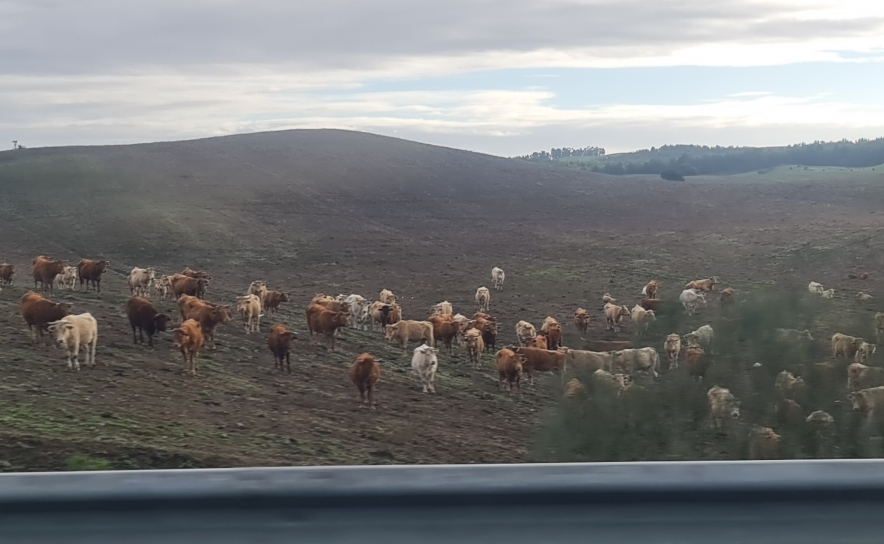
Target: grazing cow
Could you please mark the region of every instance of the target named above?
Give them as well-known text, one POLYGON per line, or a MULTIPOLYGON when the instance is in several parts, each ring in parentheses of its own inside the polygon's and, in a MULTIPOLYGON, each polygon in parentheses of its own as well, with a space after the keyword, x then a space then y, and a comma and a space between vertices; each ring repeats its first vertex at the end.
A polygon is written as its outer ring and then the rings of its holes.
POLYGON ((584 386, 577 378, 573 378, 569 380, 565 387, 563 398, 568 399, 584 398, 586 396, 586 392, 584 386))
POLYGON ((211 280, 213 278, 208 274, 201 271, 196 271, 188 267, 187 267, 180 273, 183 275, 191 278, 211 280))
POLYGON ((263 300, 262 309, 269 311, 269 313, 276 313, 278 310, 281 303, 290 301, 286 293, 275 291, 269 291, 265 293, 263 300))
POLYGON ((630 317, 630 312, 627 306, 619 306, 609 303, 604 306, 604 311, 606 322, 606 330, 612 330, 615 332, 620 332, 620 324, 623 317, 630 317))
POLYGON ((847 397, 851 403, 854 411, 859 411, 865 418, 870 419, 874 416, 874 411, 884 405, 884 385, 871 388, 863 389, 858 391, 850 392, 847 397))
POLYGON ((784 370, 778 374, 775 383, 775 387, 780 397, 793 400, 800 400, 806 390, 806 386, 803 378, 797 377, 788 371, 784 370))
POLYGON ((274 324, 270 329, 270 333, 268 339, 268 347, 274 357, 274 370, 278 369, 281 373, 284 369, 291 375, 290 352, 294 347, 294 343, 298 338, 296 334, 280 324, 274 324))
POLYGON ((655 349, 650 347, 636 349, 628 349, 612 352, 612 360, 613 366, 618 366, 625 372, 634 376, 637 371, 643 371, 656 378, 660 375, 658 374, 659 364, 659 355, 655 349))
POLYGON ((646 298, 641 300, 640 305, 643 309, 653 311, 656 313, 660 313, 664 308, 664 304, 663 300, 659 299, 650 299, 646 298))
POLYGON ((857 353, 864 342, 863 338, 857 338, 839 333, 835 333, 831 339, 831 346, 834 358, 835 357, 843 356, 849 359, 854 359, 857 353))
POLYGON ((576 327, 580 332, 581 338, 585 338, 590 320, 590 316, 588 315, 587 310, 582 308, 578 308, 575 313, 574 318, 574 322, 576 327))
POLYGON ((156 279, 156 272, 154 268, 146 268, 146 269, 135 267, 131 271, 127 281, 131 295, 149 298, 151 285, 156 279))
POLYGON ((100 284, 103 274, 105 274, 110 264, 107 260, 94 261, 89 259, 82 259, 77 265, 77 271, 81 290, 85 284, 85 290, 88 291, 90 283, 99 294, 101 291, 100 284))
POLYGON ((62 273, 67 261, 58 260, 54 261, 49 259, 41 255, 32 260, 32 273, 34 281, 34 289, 38 289, 38 282, 43 291, 48 290, 51 294, 53 291, 53 286, 56 276, 62 273))
POLYGON ((76 286, 78 277, 77 268, 72 266, 64 266, 62 272, 55 278, 59 288, 65 288, 69 290, 74 290, 76 286))
POLYGON ((182 322, 192 318, 200 324, 202 334, 205 340, 211 342, 211 349, 215 349, 215 345, 214 332, 217 325, 229 322, 234 318, 229 307, 225 305, 218 305, 187 295, 183 295, 177 300, 182 322))
POLYGON ((652 280, 642 289, 642 295, 649 299, 658 299, 659 288, 657 280, 652 280))
POLYGON ((171 281, 171 276, 163 276, 154 280, 154 288, 162 299, 166 299, 166 298, 171 296, 173 292, 171 281))
POLYGON ((514 386, 520 391, 520 381, 523 368, 522 358, 509 348, 504 348, 496 353, 496 367, 499 374, 499 387, 502 391, 506 384, 509 388, 511 394, 514 386))
POLYGON ((520 345, 526 345, 528 341, 536 337, 537 333, 535 327, 527 321, 521 320, 516 324, 515 329, 516 334, 519 341, 520 345))
POLYGON ((780 446, 781 436, 774 432, 771 428, 753 425, 749 433, 749 460, 772 460, 780 458, 780 446))
POLYGON ((524 343, 520 344, 525 347, 533 347, 546 350, 549 346, 547 339, 546 333, 541 332, 537 336, 527 339, 524 343))
POLYGON ((438 347, 438 342, 442 341, 450 354, 452 350, 452 345, 456 338, 460 329, 458 323, 456 323, 451 315, 437 315, 430 316, 428 320, 433 326, 434 347, 438 347))
POLYGON ((830 289, 826 290, 821 293, 821 297, 825 299, 833 299, 834 297, 834 289, 830 289))
POLYGON ((701 382, 705 378, 711 363, 705 355, 703 348, 698 345, 691 345, 686 349, 685 356, 685 363, 688 370, 688 374, 697 382, 701 382))
POLYGON ((430 307, 431 312, 435 315, 446 315, 451 316, 453 313, 453 308, 451 303, 446 300, 430 307))
POLYGON ((596 352, 611 351, 615 351, 627 349, 631 349, 633 346, 631 341, 593 341, 588 343, 588 349, 596 352))
POLYGON ((205 297, 206 289, 209 284, 209 279, 205 278, 194 278, 179 274, 170 276, 170 281, 173 296, 176 300, 183 295, 193 296, 201 299, 205 297))
POLYGON ((725 420, 730 419, 737 420, 740 416, 740 401, 730 393, 728 389, 715 385, 707 391, 707 397, 710 407, 710 414, 712 419, 713 427, 718 434, 723 432, 725 420))
POLYGON ((681 349, 681 337, 677 334, 671 334, 666 337, 664 345, 664 349, 667 354, 669 362, 669 368, 670 370, 678 368, 678 359, 681 349))
POLYGON ((481 355, 485 348, 484 342, 481 331, 475 329, 471 329, 466 331, 464 339, 470 362, 474 365, 475 368, 481 368, 481 355))
POLYGON ((775 415, 777 420, 780 425, 788 427, 799 427, 804 424, 805 420, 804 410, 799 403, 792 399, 780 398, 775 402, 775 415))
POLYGON ((733 305, 736 301, 736 291, 732 288, 729 287, 722 290, 720 294, 720 302, 723 308, 733 305))
POLYGON ((484 286, 477 289, 475 296, 475 301, 479 310, 486 312, 490 311, 490 303, 491 299, 490 290, 484 286))
POLYGON ((688 346, 694 345, 698 345, 706 349, 712 348, 711 347, 715 337, 713 328, 708 325, 704 325, 692 332, 685 335, 684 338, 688 346))
POLYGON ((823 295, 823 285, 819 283, 811 281, 808 286, 808 290, 811 294, 818 295, 823 295))
POLYGON ((425 343, 413 350, 412 367, 417 374, 422 384, 424 393, 430 392, 435 394, 434 379, 438 366, 437 351, 425 343))
POLYGON ((815 340, 808 329, 801 331, 794 329, 784 329, 780 328, 776 330, 776 336, 778 340, 794 344, 801 344, 805 342, 811 342, 815 340))
POLYGON ((385 338, 389 341, 395 340, 401 344, 404 353, 407 353, 407 345, 409 341, 421 342, 431 346, 434 345, 433 324, 428 321, 423 321, 403 320, 385 327, 385 338))
POLYGON ((15 273, 13 264, 0 264, 0 285, 11 285, 13 281, 14 275, 15 273))
POLYGON ((396 296, 390 291, 384 288, 380 293, 379 297, 379 301, 383 302, 384 304, 388 304, 393 305, 396 301, 396 296))
POLYGON ((54 336, 59 347, 66 350, 68 369, 80 370, 79 357, 80 348, 84 349, 85 359, 85 364, 95 367, 95 354, 97 342, 98 330, 97 321, 89 312, 77 315, 68 315, 59 320, 48 324, 48 332, 54 336))
POLYGON ((55 303, 32 291, 30 291, 21 297, 21 314, 28 325, 32 340, 36 341, 38 334, 41 341, 43 338, 43 333, 49 323, 60 320, 70 314, 71 304, 65 303, 55 303))
POLYGON ((330 350, 334 352, 334 342, 335 334, 339 328, 347 327, 349 323, 349 313, 346 311, 336 311, 328 310, 319 305, 312 305, 308 307, 307 318, 307 323, 309 334, 321 334, 326 338, 326 342, 330 350))
POLYGON ((260 333, 261 304, 258 295, 252 294, 236 297, 237 310, 245 323, 245 329, 247 334, 253 332, 260 333))
POLYGON ((647 332, 651 323, 655 323, 656 319, 655 312, 652 310, 646 310, 639 305, 636 305, 631 312, 631 318, 635 326, 636 333, 639 334, 647 332))
POLYGON ((681 302, 683 306, 688 313, 689 316, 693 316, 698 307, 706 307, 707 303, 704 294, 693 289, 688 289, 683 291, 679 297, 679 302, 681 302))
POLYGON ((591 376, 592 381, 596 386, 596 391, 608 391, 609 393, 618 395, 626 387, 634 383, 634 379, 630 376, 626 374, 614 374, 602 369, 598 369, 591 376))
POLYGON ((502 290, 504 285, 505 279, 505 273, 503 269, 496 267, 492 268, 492 275, 493 287, 497 290, 502 290))
POLYGON ((853 363, 848 366, 848 377, 847 386, 850 391, 855 391, 884 385, 884 368, 867 366, 860 363, 853 363))
POLYGON ((574 350, 562 347, 557 350, 565 355, 563 366, 563 382, 569 371, 589 371, 593 372, 600 369, 611 371, 613 363, 613 357, 611 353, 586 351, 582 350, 574 350))
POLYGON ((857 300, 860 302, 865 302, 873 300, 872 296, 868 294, 863 292, 859 292, 857 295, 857 300))
POLYGON ((170 320, 168 316, 158 312, 154 306, 147 299, 137 296, 133 296, 127 303, 126 311, 133 334, 133 343, 139 343, 139 337, 141 343, 144 344, 144 334, 147 332, 149 347, 153 348, 153 337, 160 332, 166 331, 170 320))
POLYGON ((607 304, 609 303, 613 304, 616 303, 616 299, 612 297, 609 293, 605 293, 602 298, 603 303, 607 304))
POLYGON ((173 341, 175 346, 182 354, 184 361, 184 372, 196 376, 198 369, 198 359, 200 351, 204 345, 204 337, 199 322, 193 319, 187 319, 180 326, 173 331, 173 341))
POLYGON ((355 358, 349 369, 349 376, 351 380, 356 386, 360 395, 361 407, 365 406, 367 400, 372 410, 376 408, 374 393, 375 387, 379 380, 380 376, 380 369, 378 363, 373 356, 367 353, 363 353, 355 358))
POLYGON ((517 347, 513 351, 524 358, 523 365, 523 371, 528 374, 529 383, 534 384, 533 375, 534 372, 544 372, 557 370, 562 372, 565 362, 565 353, 558 351, 551 351, 527 347, 517 347))
POLYGON ((709 292, 714 291, 714 287, 719 281, 718 276, 713 276, 707 279, 698 280, 694 280, 690 282, 685 286, 685 290, 695 290, 701 292, 709 292))

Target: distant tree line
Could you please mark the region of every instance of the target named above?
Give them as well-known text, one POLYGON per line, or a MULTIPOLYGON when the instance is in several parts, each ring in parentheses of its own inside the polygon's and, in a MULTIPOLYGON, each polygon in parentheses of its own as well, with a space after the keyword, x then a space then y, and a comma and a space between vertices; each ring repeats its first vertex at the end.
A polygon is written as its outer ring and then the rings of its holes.
POLYGON ((884 164, 884 138, 850 141, 801 143, 783 147, 734 147, 683 145, 669 145, 622 154, 604 155, 604 151, 593 159, 569 160, 565 157, 554 159, 550 153, 548 160, 563 165, 614 175, 635 174, 659 174, 666 172, 669 177, 674 173, 684 176, 699 175, 721 175, 742 173, 768 169, 786 165, 849 167, 869 167, 884 164))
POLYGON ((576 149, 568 147, 558 148, 552 148, 550 152, 542 151, 532 153, 527 155, 516 157, 516 158, 530 161, 541 162, 576 157, 597 157, 604 156, 605 152, 604 148, 588 146, 588 147, 576 149))

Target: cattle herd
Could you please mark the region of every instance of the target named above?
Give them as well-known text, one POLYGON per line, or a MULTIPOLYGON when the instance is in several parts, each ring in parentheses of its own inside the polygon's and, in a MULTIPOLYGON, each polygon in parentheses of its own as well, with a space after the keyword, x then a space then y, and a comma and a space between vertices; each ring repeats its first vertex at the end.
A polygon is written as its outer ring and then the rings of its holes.
MULTIPOLYGON (((622 396, 646 389, 635 382, 643 374, 650 383, 660 375, 660 356, 654 346, 635 347, 630 340, 588 341, 589 350, 574 350, 563 345, 563 325, 550 316, 538 328, 524 319, 515 324, 515 343, 498 349, 499 322, 491 314, 491 290, 483 286, 475 292, 475 310, 470 317, 455 312, 452 303, 444 301, 429 307, 427 320, 405 320, 395 294, 384 288, 375 302, 355 294, 332 297, 320 294, 310 300, 304 312, 308 335, 320 338, 332 352, 341 329, 379 330, 406 353, 413 342, 411 365, 424 392, 435 393, 434 378, 439 365, 439 349, 452 354, 455 345, 463 349, 474 367, 481 370, 483 354, 493 352, 500 389, 520 393, 523 375, 533 386, 535 373, 555 371, 561 375, 566 400, 587 394, 579 376, 622 396)), ((181 352, 185 374, 198 375, 200 350, 214 347, 215 328, 234 319, 233 308, 204 300, 212 276, 187 267, 179 274, 159 276, 154 268, 134 268, 127 279, 131 297, 125 305, 135 344, 147 342, 152 349, 156 335, 170 329, 175 348, 181 352), (153 296, 177 300, 178 319, 158 312, 149 299, 153 296)), ((33 290, 21 297, 21 313, 34 341, 47 333, 64 351, 69 369, 79 370, 82 351, 85 364, 95 367, 99 325, 90 313, 72 315, 70 304, 53 302, 36 291, 52 294, 55 288, 101 290, 101 280, 111 263, 84 259, 75 266, 40 255, 32 261, 33 290)), ((865 365, 875 353, 877 345, 837 332, 830 337, 833 361, 815 365, 831 382, 847 379, 849 403, 867 419, 884 403, 884 368, 865 365)), ((686 334, 675 332, 666 336, 662 348, 670 371, 678 371, 681 358, 688 376, 703 384, 715 345, 715 330, 708 324, 686 334)), ((658 281, 651 280, 643 289, 641 301, 631 309, 606 292, 602 298, 602 314, 607 330, 619 332, 626 319, 631 320, 636 340, 643 338, 663 307, 658 281)), ((270 290, 264 281, 253 281, 234 305, 247 334, 259 334, 261 318, 277 312, 281 304, 291 301, 286 293, 270 290)), ((785 370, 776 377, 777 416, 799 418, 816 429, 832 425, 832 415, 818 410, 806 417, 798 401, 804 380, 785 370)), ((380 378, 379 360, 370 353, 357 355, 349 370, 349 377, 358 389, 362 404, 376 407, 375 391, 380 378)), ((740 417, 740 401, 727 389, 714 384, 707 390, 710 421, 717 432, 726 433, 729 421, 740 417)), ((290 354, 299 336, 280 323, 270 326, 267 344, 277 370, 291 374, 290 354)), ((688 283, 677 298, 688 316, 708 305, 707 297, 721 281, 714 276, 688 283)), ((770 428, 755 425, 750 432, 750 458, 776 458, 780 436, 770 428)), ((809 330, 778 329, 775 336, 783 342, 813 342, 809 330)), ((573 314, 574 328, 585 341, 592 317, 587 309, 579 308, 573 314)), ((737 292, 729 287, 717 292, 723 310, 737 303, 737 292)), ((811 294, 829 300, 835 291, 812 281, 807 288, 811 294)), ((16 269, 4 263, 0 267, 0 286, 12 284, 16 269)), ((505 281, 504 270, 494 267, 491 278, 494 291, 502 291, 505 281)), ((876 342, 884 342, 884 313, 875 314, 876 342)))

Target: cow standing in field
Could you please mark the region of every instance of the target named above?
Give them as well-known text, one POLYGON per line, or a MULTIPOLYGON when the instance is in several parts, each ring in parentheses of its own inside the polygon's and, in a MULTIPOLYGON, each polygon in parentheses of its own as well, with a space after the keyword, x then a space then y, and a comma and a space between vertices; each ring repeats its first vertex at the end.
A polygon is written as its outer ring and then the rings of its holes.
POLYGON ((650 325, 656 321, 655 311, 651 310, 646 310, 639 305, 636 305, 631 311, 631 318, 635 326, 636 335, 637 334, 647 333, 650 325))
POLYGON ((379 301, 385 304, 393 305, 396 301, 396 297, 392 291, 383 288, 379 295, 379 301))
POLYGON ((453 315, 453 307, 451 303, 446 300, 442 302, 436 304, 430 307, 431 312, 435 315, 445 315, 449 316, 453 315))
POLYGON ((254 332, 260 332, 261 303, 257 294, 250 294, 236 297, 237 310, 245 323, 246 334, 254 332))
POLYGON ((349 310, 345 311, 340 311, 328 310, 324 306, 317 304, 311 304, 306 311, 307 324, 309 335, 320 334, 325 337, 327 346, 331 351, 335 351, 335 334, 338 329, 349 326, 349 310))
POLYGON ((196 320, 188 319, 181 324, 181 326, 173 331, 173 341, 175 346, 182 354, 184 361, 184 372, 196 376, 199 364, 198 363, 199 354, 204 345, 204 339, 200 324, 196 320))
POLYGON ((395 340, 401 344, 404 353, 407 353, 407 345, 409 341, 421 342, 431 346, 434 344, 433 325, 430 321, 418 321, 404 320, 391 325, 387 325, 385 329, 385 337, 387 341, 395 340))
POLYGON ((559 348, 558 351, 564 354, 563 371, 563 382, 569 371, 574 371, 578 372, 585 371, 594 372, 600 369, 611 371, 613 364, 613 357, 612 353, 606 352, 597 352, 581 350, 573 350, 569 348, 559 348))
POLYGON ((251 295, 255 295, 258 297, 259 303, 261 307, 260 310, 262 314, 264 310, 264 305, 266 297, 269 291, 265 281, 255 280, 249 286, 247 290, 246 296, 251 295))
POLYGON ((484 342, 481 331, 475 329, 471 329, 466 331, 464 339, 470 362, 478 369, 481 368, 481 355, 485 348, 484 342))
POLYGON ((127 314, 133 334, 133 343, 138 343, 140 338, 141 343, 144 344, 144 334, 147 333, 149 345, 153 349, 153 337, 160 332, 167 330, 169 319, 167 315, 158 312, 154 306, 146 298, 135 296, 128 301, 126 310, 127 314), (136 337, 136 330, 140 336, 136 337))
POLYGON ((835 333, 831 339, 831 346, 833 354, 833 357, 838 358, 839 356, 843 356, 849 359, 855 359, 861 348, 864 343, 863 339, 839 333, 835 333))
POLYGON ((76 286, 78 278, 77 268, 72 266, 64 266, 62 272, 55 278, 59 288, 65 288, 69 290, 74 290, 76 286))
POLYGON ((281 373, 285 369, 291 375, 290 353, 294 346, 294 342, 298 339, 296 334, 280 324, 275 324, 271 327, 268 339, 268 347, 274 357, 274 370, 278 369, 281 373))
POLYGON ((211 280, 212 278, 208 273, 194 270, 187 266, 180 274, 188 277, 198 279, 202 279, 211 280))
POLYGON ((606 330, 617 332, 620 332, 620 325, 624 317, 630 317, 630 312, 626 305, 620 306, 611 303, 607 303, 604 307, 604 310, 606 322, 606 330))
POLYGON ((703 293, 693 289, 686 289, 680 295, 679 299, 689 316, 693 316, 698 307, 706 307, 707 303, 705 296, 703 293))
POLYGON ((861 413, 867 420, 871 421, 876 411, 884 407, 884 386, 869 388, 849 393, 847 398, 852 404, 853 410, 861 413))
POLYGON ((664 349, 667 354, 669 362, 669 368, 670 370, 678 368, 678 359, 681 349, 681 337, 677 334, 671 334, 666 337, 664 345, 664 349))
POLYGON ((11 285, 13 282, 15 271, 13 265, 4 263, 5 264, 0 264, 0 285, 11 285))
POLYGON ((149 298, 151 285, 156 279, 156 271, 153 267, 144 269, 136 267, 131 271, 127 281, 130 290, 130 294, 145 298, 149 298))
POLYGON ((181 316, 182 322, 188 320, 195 320, 200 324, 201 330, 204 340, 210 342, 213 350, 216 348, 214 334, 217 325, 229 322, 233 319, 232 312, 228 306, 215 304, 187 295, 183 295, 178 301, 178 305, 181 316))
POLYGON ((722 433, 724 428, 724 422, 728 419, 737 420, 740 416, 740 401, 730 393, 728 389, 715 385, 707 391, 707 398, 709 402, 713 427, 717 433, 722 433))
POLYGON ((529 322, 522 320, 517 323, 515 329, 516 334, 519 341, 520 345, 526 345, 529 341, 537 336, 536 328, 529 322))
POLYGON ((853 363, 848 366, 848 390, 853 391, 875 387, 884 386, 884 368, 867 366, 860 363, 853 363))
POLYGON ((451 315, 433 315, 428 320, 433 326, 434 347, 438 347, 440 340, 450 354, 452 351, 452 344, 456 339, 460 329, 458 324, 451 315))
POLYGON ((657 280, 652 280, 642 289, 642 295, 649 299, 659 299, 659 286, 657 280))
POLYGON ((711 348, 715 337, 713 328, 709 325, 704 325, 693 332, 686 334, 684 338, 688 346, 697 345, 705 349, 709 349, 711 354, 712 352, 711 348))
POLYGON ((171 276, 163 276, 154 280, 154 288, 157 292, 161 299, 165 299, 171 295, 173 291, 171 280, 171 276))
POLYGON ((490 290, 484 286, 477 289, 475 296, 475 300, 477 307, 480 311, 486 312, 490 311, 490 305, 491 297, 490 290))
POLYGON ((523 358, 523 370, 528 376, 530 385, 534 385, 533 372, 563 371, 565 364, 565 353, 558 351, 550 351, 536 348, 526 347, 519 347, 514 350, 515 353, 523 358))
POLYGON ((590 317, 586 309, 578 308, 575 313, 574 318, 575 325, 581 335, 581 338, 585 338, 587 333, 588 327, 590 321, 590 317))
POLYGON ((659 366, 659 355, 655 349, 650 347, 636 349, 628 349, 612 352, 612 359, 613 366, 618 366, 625 372, 634 376, 637 371, 643 371, 655 378, 659 376, 658 372, 659 366))
POLYGON ((423 387, 423 392, 435 393, 434 383, 434 379, 438 366, 437 351, 425 343, 413 350, 412 366, 419 378, 423 387))
POLYGON ((60 320, 70 314, 71 305, 67 303, 55 303, 32 291, 30 291, 21 297, 21 313, 29 328, 29 332, 33 341, 37 341, 37 334, 42 341, 43 333, 47 328, 48 324, 60 320))
POLYGON ((372 410, 377 408, 374 397, 374 391, 380 377, 380 369, 378 364, 374 357, 367 353, 363 353, 355 358, 349 369, 349 376, 351 380, 356 386, 360 395, 361 407, 365 407, 366 399, 372 410))
POLYGON ((502 290, 504 285, 505 279, 505 273, 503 269, 496 267, 492 268, 492 277, 493 287, 497 290, 502 290))
POLYGON ((177 299, 184 295, 193 296, 202 299, 205 297, 206 291, 210 280, 206 278, 194 278, 181 274, 177 274, 169 277, 170 282, 172 289, 173 298, 177 299))
POLYGON ((67 261, 57 260, 53 261, 41 255, 35 258, 32 262, 32 273, 34 281, 34 288, 35 290, 40 286, 43 291, 53 292, 53 286, 56 276, 62 273, 67 261))
POLYGON ((59 347, 66 350, 68 369, 80 370, 79 355, 81 347, 85 354, 85 364, 95 367, 95 356, 98 333, 97 321, 89 312, 77 315, 67 315, 60 320, 48 324, 48 332, 54 336, 59 347))
POLYGON ((287 294, 283 292, 273 291, 269 291, 264 294, 262 301, 262 310, 267 313, 276 313, 279 309, 281 303, 286 302, 290 300, 287 294))
POLYGON ((714 287, 719 281, 718 276, 713 276, 707 279, 698 280, 694 280, 685 285, 685 290, 694 290, 700 292, 710 292, 714 291, 714 287))
POLYGON ((506 384, 509 388, 511 394, 514 386, 521 394, 520 385, 520 381, 523 368, 522 365, 522 358, 509 348, 504 348, 496 353, 496 366, 499 376, 499 387, 502 391, 506 384))
POLYGON ((77 273, 79 278, 80 288, 82 289, 85 283, 85 291, 89 290, 91 284, 97 293, 101 292, 100 284, 103 274, 105 274, 110 264, 107 260, 94 261, 89 259, 82 259, 77 265, 77 273))
POLYGON ((685 352, 685 364, 689 375, 697 382, 704 380, 710 366, 710 362, 701 346, 695 344, 688 346, 685 352))

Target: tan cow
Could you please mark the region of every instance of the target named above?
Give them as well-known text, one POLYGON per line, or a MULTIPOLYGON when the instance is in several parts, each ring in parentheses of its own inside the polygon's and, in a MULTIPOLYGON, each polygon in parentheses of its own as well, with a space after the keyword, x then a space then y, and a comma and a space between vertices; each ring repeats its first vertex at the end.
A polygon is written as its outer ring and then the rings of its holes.
POLYGON ((447 300, 434 305, 430 308, 432 313, 435 315, 449 315, 449 316, 453 314, 453 307, 451 303, 447 301, 447 300))
POLYGON ((867 302, 873 300, 872 296, 868 294, 863 292, 859 292, 858 294, 857 292, 857 301, 862 302, 867 302))
POLYGON ((427 321, 403 320, 385 327, 385 338, 389 341, 395 340, 401 344, 404 353, 407 353, 407 345, 409 341, 422 342, 430 346, 434 346, 433 326, 431 322, 427 321))
POLYGON ((780 458, 780 448, 781 436, 775 433, 771 428, 753 425, 749 434, 749 460, 771 460, 780 458))
POLYGON ((575 312, 574 317, 574 322, 576 327, 580 332, 581 338, 585 338, 588 328, 590 321, 590 317, 586 309, 582 308, 578 308, 575 312))
POLYGON ((855 391, 884 385, 884 368, 867 366, 860 363, 853 363, 848 366, 848 377, 847 386, 850 391, 855 391))
POLYGON ((611 371, 613 366, 613 357, 612 353, 604 352, 597 352, 581 350, 575 350, 563 347, 557 350, 564 354, 563 373, 563 382, 569 372, 577 372, 586 371, 593 372, 600 369, 611 371))
POLYGON ((849 359, 854 359, 857 353, 864 342, 864 340, 860 338, 854 337, 839 333, 835 333, 831 339, 831 346, 834 358, 835 357, 843 356, 849 359))
POLYGON ((788 371, 784 370, 777 375, 775 387, 779 395, 785 399, 797 400, 801 398, 806 390, 806 386, 803 378, 797 377, 788 371))
POLYGON ((380 293, 379 297, 379 301, 383 303, 393 305, 396 301, 396 296, 390 291, 384 288, 380 293))
POLYGON ((184 371, 194 376, 197 374, 199 364, 198 363, 199 354, 204 345, 204 339, 200 324, 196 320, 188 319, 181 324, 181 326, 173 331, 173 341, 175 346, 182 354, 184 361, 184 371))
POLYGON ((258 296, 261 307, 261 311, 263 314, 265 300, 267 295, 269 291, 265 281, 255 280, 248 287, 246 295, 254 295, 258 296))
POLYGON ((238 312, 245 322, 245 328, 247 335, 253 332, 260 333, 260 319, 262 306, 258 295, 252 294, 236 297, 237 308, 238 312))
POLYGON ((505 274, 504 270, 498 267, 494 267, 492 270, 492 279, 495 290, 502 290, 505 282, 505 274))
POLYGON ((612 352, 612 359, 613 365, 632 375, 639 371, 645 372, 655 378, 659 376, 658 372, 659 366, 659 355, 655 349, 650 347, 636 349, 628 349, 612 352))
POLYGON ((465 332, 464 339, 465 345, 470 361, 477 369, 481 368, 481 355, 485 348, 482 332, 476 329, 470 329, 465 332))
POLYGON ((671 334, 666 337, 664 344, 664 349, 667 355, 669 362, 669 368, 670 370, 678 368, 678 359, 681 349, 681 337, 677 334, 671 334))
POLYGON ((884 386, 879 386, 849 393, 847 398, 852 403, 853 411, 859 411, 865 418, 870 419, 874 416, 875 411, 884 406, 884 386))
POLYGON ((59 347, 66 350, 68 369, 80 370, 79 355, 81 347, 85 354, 85 364, 95 367, 95 356, 98 333, 97 321, 89 312, 77 315, 68 315, 57 321, 50 323, 48 327, 49 332, 54 336, 59 347))
POLYGON ((715 385, 707 391, 707 397, 710 407, 710 413, 715 431, 719 433, 723 432, 724 428, 724 422, 728 419, 737 420, 740 416, 740 401, 730 393, 728 389, 715 385))
POLYGON ((624 317, 630 317, 630 312, 627 306, 618 306, 608 302, 604 307, 604 311, 606 322, 606 330, 612 330, 616 332, 620 332, 620 324, 623 318, 624 317))
POLYGON ((612 297, 609 293, 605 293, 602 297, 602 301, 606 304, 611 303, 616 303, 616 299, 612 297))
POLYGON ((685 285, 685 290, 693 289, 697 291, 704 292, 709 292, 714 291, 714 287, 719 281, 718 276, 713 276, 706 279, 698 280, 694 280, 685 285))
POLYGON ((652 280, 642 289, 642 295, 649 299, 658 299, 659 288, 657 280, 652 280))
POLYGON ((483 287, 478 288, 475 295, 475 300, 478 310, 486 312, 490 311, 490 306, 491 296, 490 291, 487 287, 481 286, 483 287))
POLYGON ((656 321, 656 316, 654 310, 645 310, 640 304, 633 307, 631 314, 631 318, 635 326, 636 333, 640 334, 648 331, 650 325, 656 321))
POLYGON ((521 345, 527 345, 528 341, 536 337, 537 333, 534 325, 526 321, 522 320, 516 324, 515 331, 520 344, 521 345))

